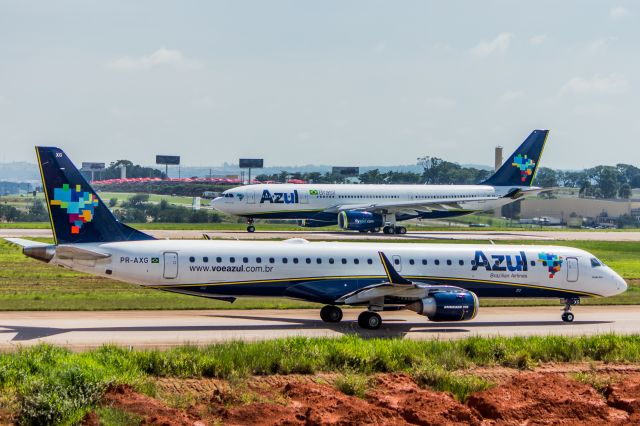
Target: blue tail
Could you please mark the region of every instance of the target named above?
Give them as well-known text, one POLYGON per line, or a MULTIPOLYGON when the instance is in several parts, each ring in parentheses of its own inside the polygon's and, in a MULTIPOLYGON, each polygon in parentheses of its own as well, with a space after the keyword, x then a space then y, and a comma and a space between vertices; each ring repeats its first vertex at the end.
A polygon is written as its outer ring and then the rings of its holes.
POLYGON ((532 186, 549 131, 547 130, 534 130, 518 148, 493 175, 483 182, 482 184, 494 186, 532 186))
POLYGON ((108 242, 140 240, 150 240, 154 238, 119 222, 98 196, 62 150, 54 147, 36 147, 36 151, 53 232, 56 244, 75 243, 108 242))

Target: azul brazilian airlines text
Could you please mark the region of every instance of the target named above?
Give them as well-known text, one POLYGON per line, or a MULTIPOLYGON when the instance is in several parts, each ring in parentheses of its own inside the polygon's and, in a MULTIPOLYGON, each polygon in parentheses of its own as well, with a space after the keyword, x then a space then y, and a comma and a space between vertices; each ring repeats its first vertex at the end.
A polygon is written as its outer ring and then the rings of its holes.
POLYGON ((536 194, 544 190, 532 186, 548 134, 548 130, 534 130, 507 161, 490 177, 479 185, 375 185, 329 184, 312 185, 306 184, 263 184, 238 187, 225 191, 212 202, 213 207, 223 212, 246 217, 248 222, 247 231, 254 232, 254 218, 277 219, 299 219, 302 226, 319 227, 338 224, 340 228, 365 232, 377 232, 382 229, 386 233, 406 234, 406 227, 398 226, 397 222, 416 218, 431 219, 448 218, 501 207, 529 194, 536 194))
POLYGON ((118 221, 63 152, 59 148, 37 147, 37 153, 54 236, 54 244, 11 238, 6 240, 23 247, 24 255, 52 264, 95 275, 176 293, 232 301, 241 296, 287 297, 326 304, 319 314, 325 322, 339 322, 342 318, 341 305, 356 305, 365 308, 358 318, 358 324, 365 329, 378 329, 382 322, 379 311, 409 309, 434 321, 460 321, 474 319, 479 309, 478 297, 541 297, 562 299, 565 305, 562 319, 570 323, 575 318, 570 308, 584 297, 606 297, 624 292, 628 286, 619 275, 588 252, 569 247, 456 244, 409 244, 310 242, 299 238, 278 242, 192 240, 158 240, 118 221))

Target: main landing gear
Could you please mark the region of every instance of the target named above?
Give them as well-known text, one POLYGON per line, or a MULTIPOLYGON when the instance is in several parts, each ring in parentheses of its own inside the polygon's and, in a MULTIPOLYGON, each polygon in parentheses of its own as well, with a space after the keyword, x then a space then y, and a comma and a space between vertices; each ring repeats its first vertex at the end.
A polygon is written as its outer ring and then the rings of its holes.
POLYGON ((562 321, 567 322, 573 322, 574 320, 574 315, 571 311, 572 306, 580 304, 580 299, 578 298, 570 298, 568 299, 562 299, 561 303, 563 303, 564 307, 562 315, 561 314, 562 321))
POLYGON ((326 305, 321 309, 320 314, 321 319, 325 322, 330 323, 336 323, 340 322, 343 316, 342 310, 339 307, 331 305, 326 305))
MULTIPOLYGON (((367 310, 361 313, 358 317, 358 324, 362 329, 375 330, 380 328, 382 324, 382 317, 376 312, 367 310)), ((325 305, 320 311, 320 316, 323 321, 327 323, 339 323, 343 317, 342 309, 333 305, 325 305)))
POLYGON ((253 225, 254 221, 254 219, 252 218, 248 218, 247 221, 247 232, 251 233, 255 232, 255 226, 253 225))
POLYGON ((401 235, 406 234, 407 231, 405 227, 401 226, 395 227, 397 226, 385 226, 383 229, 383 233, 386 234, 399 234, 401 235))

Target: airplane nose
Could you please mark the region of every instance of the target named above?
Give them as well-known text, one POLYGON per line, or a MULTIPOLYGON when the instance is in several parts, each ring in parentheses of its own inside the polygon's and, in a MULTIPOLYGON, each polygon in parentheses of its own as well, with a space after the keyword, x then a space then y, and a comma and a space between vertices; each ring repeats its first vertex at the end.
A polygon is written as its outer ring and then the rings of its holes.
POLYGON ((622 293, 626 291, 628 287, 628 285, 626 282, 620 275, 616 274, 617 278, 617 287, 619 291, 619 293, 622 293))

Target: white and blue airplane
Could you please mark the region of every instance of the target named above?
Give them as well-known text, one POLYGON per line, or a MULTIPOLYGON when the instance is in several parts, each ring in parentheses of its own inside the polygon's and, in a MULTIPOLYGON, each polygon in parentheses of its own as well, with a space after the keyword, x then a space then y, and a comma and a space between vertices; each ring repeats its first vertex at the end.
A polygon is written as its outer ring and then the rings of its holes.
POLYGON ((575 319, 570 307, 585 297, 608 297, 624 292, 628 286, 621 277, 590 253, 579 249, 553 246, 444 244, 389 244, 320 242, 312 243, 299 239, 276 242, 194 240, 159 240, 119 222, 61 149, 46 147, 36 147, 55 244, 12 238, 6 239, 21 246, 25 255, 48 263, 99 276, 166 291, 233 302, 239 296, 287 297, 325 304, 320 313, 321 319, 334 324, 342 319, 341 305, 354 305, 366 308, 358 317, 359 326, 366 329, 378 329, 382 322, 380 311, 409 309, 434 321, 460 321, 474 319, 479 309, 478 297, 526 297, 559 298, 566 304, 561 318, 569 323, 575 319))
POLYGON ((406 234, 406 227, 398 226, 397 222, 418 218, 427 219, 449 218, 499 208, 526 195, 538 194, 545 189, 532 186, 549 130, 534 130, 505 163, 490 177, 478 185, 429 185, 329 184, 262 184, 237 187, 225 191, 217 198, 212 201, 212 206, 219 211, 247 218, 247 231, 255 232, 254 219, 297 219, 304 227, 320 227, 338 224, 341 229, 365 232, 378 232, 382 229, 385 234, 406 234))

